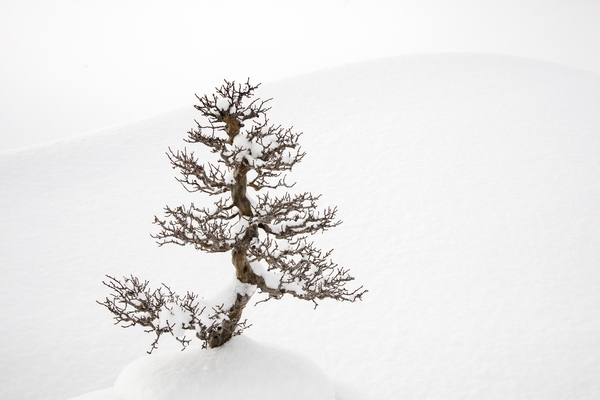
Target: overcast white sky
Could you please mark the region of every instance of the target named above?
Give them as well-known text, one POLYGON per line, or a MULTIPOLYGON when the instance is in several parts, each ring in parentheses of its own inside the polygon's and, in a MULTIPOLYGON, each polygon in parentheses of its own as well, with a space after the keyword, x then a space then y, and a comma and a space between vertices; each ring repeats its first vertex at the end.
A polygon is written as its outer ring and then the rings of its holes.
POLYGON ((376 0, 264 1, 224 1, 52 0, 3 0, 0 4, 0 42, 2 53, 0 67, 0 151, 31 146, 194 104, 194 93, 202 94, 219 85, 223 78, 242 79, 250 76, 254 82, 267 82, 316 70, 357 61, 405 54, 443 52, 483 52, 520 56, 554 62, 600 73, 600 0, 434 0, 380 1, 376 0))

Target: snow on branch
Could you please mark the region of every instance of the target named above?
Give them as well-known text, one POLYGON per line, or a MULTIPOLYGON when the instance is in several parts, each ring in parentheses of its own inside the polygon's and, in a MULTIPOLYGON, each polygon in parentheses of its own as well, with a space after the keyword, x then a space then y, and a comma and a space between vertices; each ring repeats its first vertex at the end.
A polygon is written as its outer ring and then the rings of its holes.
MULTIPOLYGON (((147 281, 142 282, 134 276, 125 277, 121 280, 107 275, 108 280, 102 283, 113 291, 104 301, 99 303, 113 313, 115 322, 125 328, 138 325, 144 327, 146 333, 155 333, 155 338, 148 353, 152 353, 158 346, 159 340, 163 334, 169 334, 182 344, 183 348, 187 347, 191 341, 187 336, 187 332, 203 341, 203 347, 208 347, 220 333, 230 320, 229 315, 231 306, 223 304, 212 306, 210 312, 206 312, 206 306, 201 306, 196 294, 188 292, 182 298, 165 285, 154 290, 149 289, 147 281)), ((227 327, 231 330, 232 336, 240 335, 248 326, 244 320, 227 327)), ((238 293, 236 301, 249 296, 243 293, 238 293)))
MULTIPOLYGON (((203 116, 207 118, 209 125, 205 126, 198 125, 199 128, 210 128, 213 132, 216 130, 224 130, 228 135, 230 144, 244 125, 244 121, 254 119, 264 114, 271 109, 265 106, 270 99, 262 101, 258 98, 246 105, 242 104, 245 100, 254 96, 254 91, 261 85, 250 85, 249 78, 245 84, 238 84, 231 82, 225 80, 225 84, 216 89, 216 93, 210 98, 206 95, 201 97, 196 96, 201 104, 193 106, 201 112, 203 116)), ((194 142, 194 136, 190 133, 190 141, 194 142)))
POLYGON ((305 300, 313 301, 317 306, 317 300, 322 300, 328 298, 340 301, 348 301, 353 302, 361 299, 366 291, 361 287, 350 290, 344 286, 355 279, 345 269, 341 268, 330 259, 333 250, 323 252, 315 247, 313 242, 308 242, 304 236, 293 241, 280 241, 267 237, 256 243, 248 250, 250 263, 255 273, 264 278, 264 285, 259 284, 258 288, 269 295, 268 299, 279 298, 286 294, 305 300), (266 271, 262 265, 263 260, 267 265, 266 271))
POLYGON ((320 196, 315 196, 310 193, 306 192, 292 196, 288 192, 281 197, 271 198, 268 193, 264 196, 258 196, 258 203, 256 208, 260 210, 258 220, 261 228, 280 239, 289 238, 298 235, 314 234, 319 231, 323 231, 340 225, 342 221, 336 220, 336 216, 337 208, 327 208, 321 214, 316 210, 317 206, 316 203, 320 196))

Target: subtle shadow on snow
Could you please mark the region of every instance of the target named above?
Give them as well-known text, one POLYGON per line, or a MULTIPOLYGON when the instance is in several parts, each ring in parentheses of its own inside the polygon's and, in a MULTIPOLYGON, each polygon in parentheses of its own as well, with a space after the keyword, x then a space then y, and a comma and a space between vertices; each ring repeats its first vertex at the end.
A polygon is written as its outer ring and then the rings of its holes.
POLYGON ((366 398, 344 383, 331 381, 314 362, 302 355, 277 347, 256 342, 244 335, 233 339, 221 348, 205 350, 196 348, 153 355, 140 358, 124 368, 113 387, 83 395, 70 400, 169 400, 193 398, 201 394, 203 398, 219 400, 239 399, 252 400, 308 400, 365 400, 366 398))

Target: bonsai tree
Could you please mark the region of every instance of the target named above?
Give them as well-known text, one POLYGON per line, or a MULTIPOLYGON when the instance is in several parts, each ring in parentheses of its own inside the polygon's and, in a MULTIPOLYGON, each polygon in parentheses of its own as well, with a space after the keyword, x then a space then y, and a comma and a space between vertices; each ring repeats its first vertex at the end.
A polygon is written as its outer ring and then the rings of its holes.
POLYGON ((170 333, 185 346, 190 343, 186 331, 201 340, 204 347, 219 347, 248 327, 242 319, 243 310, 255 292, 264 293, 264 301, 288 295, 313 302, 328 298, 340 301, 357 301, 366 291, 361 287, 350 289, 345 285, 355 279, 330 259, 331 251, 319 250, 309 238, 314 234, 337 226, 342 222, 336 219, 337 208, 316 209, 319 197, 308 192, 290 193, 292 186, 285 174, 305 157, 298 143, 301 134, 268 122, 268 101, 253 97, 258 85, 251 85, 249 80, 244 84, 226 81, 212 96, 197 97, 199 104, 195 106, 202 118, 188 134, 186 143, 206 146, 217 160, 198 160, 190 150, 169 150, 167 154, 173 167, 181 172, 177 179, 188 191, 215 198, 210 207, 183 206, 164 208, 165 219, 155 217, 154 223, 161 229, 153 236, 160 246, 167 244, 190 245, 205 253, 230 253, 237 280, 229 301, 210 307, 202 307, 196 294, 189 292, 184 296, 177 295, 166 285, 154 290, 148 289, 148 283, 132 276, 119 279, 109 276, 105 283, 113 292, 101 304, 113 313, 116 323, 125 327, 140 325, 156 335, 150 351, 156 348, 161 334, 170 333))

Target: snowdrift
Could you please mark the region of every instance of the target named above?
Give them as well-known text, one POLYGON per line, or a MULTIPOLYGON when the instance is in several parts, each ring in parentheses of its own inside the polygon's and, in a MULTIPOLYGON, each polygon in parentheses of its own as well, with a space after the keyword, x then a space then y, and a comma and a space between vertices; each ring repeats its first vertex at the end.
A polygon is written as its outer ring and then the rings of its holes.
POLYGON ((205 350, 197 348, 184 352, 163 353, 152 357, 144 357, 127 366, 120 374, 115 384, 115 392, 121 399, 136 400, 162 400, 196 398, 200 395, 204 398, 229 400, 242 399, 262 399, 267 400, 294 399, 335 400, 335 393, 333 384, 313 362, 302 356, 287 351, 256 343, 246 336, 233 338, 231 342, 221 348, 205 350))
MULTIPOLYGON (((375 399, 403 398, 486 399, 504 398, 591 399, 600 397, 600 246, 600 75, 551 64, 502 56, 449 54, 402 57, 344 66, 262 86, 261 97, 273 97, 271 120, 304 132, 305 160, 292 175, 301 189, 323 194, 322 205, 338 205, 343 225, 316 239, 322 248, 335 248, 334 260, 349 269, 370 292, 360 304, 322 303, 315 312, 310 305, 291 299, 248 307, 246 316, 253 325, 246 333, 257 340, 290 349, 314 361, 328 377, 353 384, 375 399)), ((196 113, 190 108, 44 146, 0 155, 0 253, 1 291, 0 398, 60 400, 111 387, 125 367, 144 355, 151 341, 143 332, 113 327, 110 314, 94 302, 107 295, 101 281, 105 275, 137 275, 157 285, 164 282, 177 291, 213 294, 232 277, 228 257, 199 254, 188 248, 156 247, 151 237, 153 215, 160 215, 163 205, 194 201, 175 181, 164 152, 168 146, 179 149, 196 113)), ((177 349, 164 339, 156 357, 177 349)))

